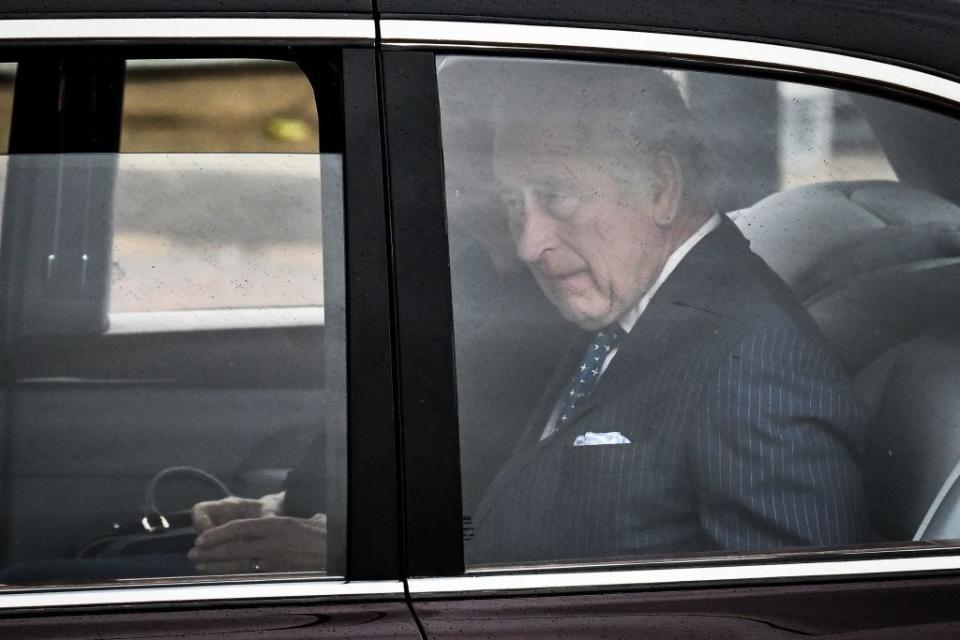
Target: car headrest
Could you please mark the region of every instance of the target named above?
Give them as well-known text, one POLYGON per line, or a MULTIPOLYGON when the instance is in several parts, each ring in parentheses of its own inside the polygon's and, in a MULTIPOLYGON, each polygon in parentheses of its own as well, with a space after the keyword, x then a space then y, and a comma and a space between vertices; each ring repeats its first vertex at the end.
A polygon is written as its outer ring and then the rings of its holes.
POLYGON ((772 269, 794 289, 809 277, 809 273, 825 260, 862 240, 872 232, 892 226, 903 227, 935 224, 960 225, 960 208, 937 195, 899 183, 886 181, 854 181, 827 183, 798 187, 769 196, 749 208, 734 212, 730 216, 750 242, 752 250, 765 260, 772 269))
POLYGON ((960 317, 960 258, 947 258, 911 263, 869 272, 842 282, 823 293, 807 304, 808 311, 848 371, 854 374, 882 354, 898 345, 919 337, 946 318, 960 317))
POLYGON ((951 223, 933 222, 923 224, 892 226, 866 231, 860 237, 841 243, 814 265, 810 266, 797 280, 793 287, 794 294, 809 307, 822 297, 828 295, 838 288, 850 286, 856 278, 862 275, 910 264, 916 264, 943 259, 960 257, 960 210, 957 220, 951 223))

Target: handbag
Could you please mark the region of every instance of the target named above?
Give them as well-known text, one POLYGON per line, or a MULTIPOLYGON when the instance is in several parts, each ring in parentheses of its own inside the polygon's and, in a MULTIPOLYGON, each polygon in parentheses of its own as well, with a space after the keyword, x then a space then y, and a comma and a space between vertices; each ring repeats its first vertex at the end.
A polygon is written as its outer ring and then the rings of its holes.
POLYGON ((193 526, 191 509, 165 512, 157 504, 157 491, 161 484, 175 480, 189 479, 196 480, 213 489, 223 498, 233 495, 227 486, 216 477, 200 469, 184 466, 165 468, 152 477, 146 487, 143 506, 139 520, 127 522, 113 522, 108 533, 100 534, 80 544, 75 557, 84 559, 163 554, 185 554, 192 547, 197 534, 193 526))

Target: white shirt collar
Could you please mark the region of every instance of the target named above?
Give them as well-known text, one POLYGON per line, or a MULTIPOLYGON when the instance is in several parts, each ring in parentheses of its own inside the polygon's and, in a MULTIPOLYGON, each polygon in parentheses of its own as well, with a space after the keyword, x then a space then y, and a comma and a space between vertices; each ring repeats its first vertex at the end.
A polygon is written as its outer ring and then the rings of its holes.
POLYGON ((671 253, 665 262, 664 266, 656 280, 640 300, 638 304, 618 319, 618 322, 625 332, 629 333, 639 319, 653 297, 661 286, 667 279, 683 259, 693 248, 698 243, 721 224, 722 219, 719 213, 714 213, 709 219, 702 224, 700 228, 671 253))

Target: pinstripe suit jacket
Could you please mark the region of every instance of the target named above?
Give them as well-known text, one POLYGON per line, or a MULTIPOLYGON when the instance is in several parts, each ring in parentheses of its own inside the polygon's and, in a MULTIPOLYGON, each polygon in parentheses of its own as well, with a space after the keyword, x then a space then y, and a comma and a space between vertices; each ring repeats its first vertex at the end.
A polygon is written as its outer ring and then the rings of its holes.
POLYGON ((475 536, 467 548, 468 562, 483 563, 572 560, 714 550, 759 550, 810 545, 829 546, 858 542, 866 537, 866 516, 861 478, 857 464, 865 417, 852 394, 848 378, 826 348, 814 324, 783 283, 753 252, 734 224, 725 218, 721 226, 695 246, 658 291, 593 390, 559 431, 542 442, 538 438, 588 344, 582 339, 559 366, 512 457, 491 485, 474 516, 475 536), (575 437, 586 432, 621 432, 631 444, 573 447, 575 437))

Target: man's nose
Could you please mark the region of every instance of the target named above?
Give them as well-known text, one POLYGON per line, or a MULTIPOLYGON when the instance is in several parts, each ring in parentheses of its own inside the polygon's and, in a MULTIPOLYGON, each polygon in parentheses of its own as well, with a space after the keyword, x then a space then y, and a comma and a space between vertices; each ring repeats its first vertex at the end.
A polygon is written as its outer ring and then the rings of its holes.
POLYGON ((543 258, 545 253, 555 248, 555 237, 554 220, 539 205, 535 193, 527 192, 524 196, 524 209, 523 224, 519 234, 516 239, 518 255, 525 262, 529 264, 535 263, 543 258))

